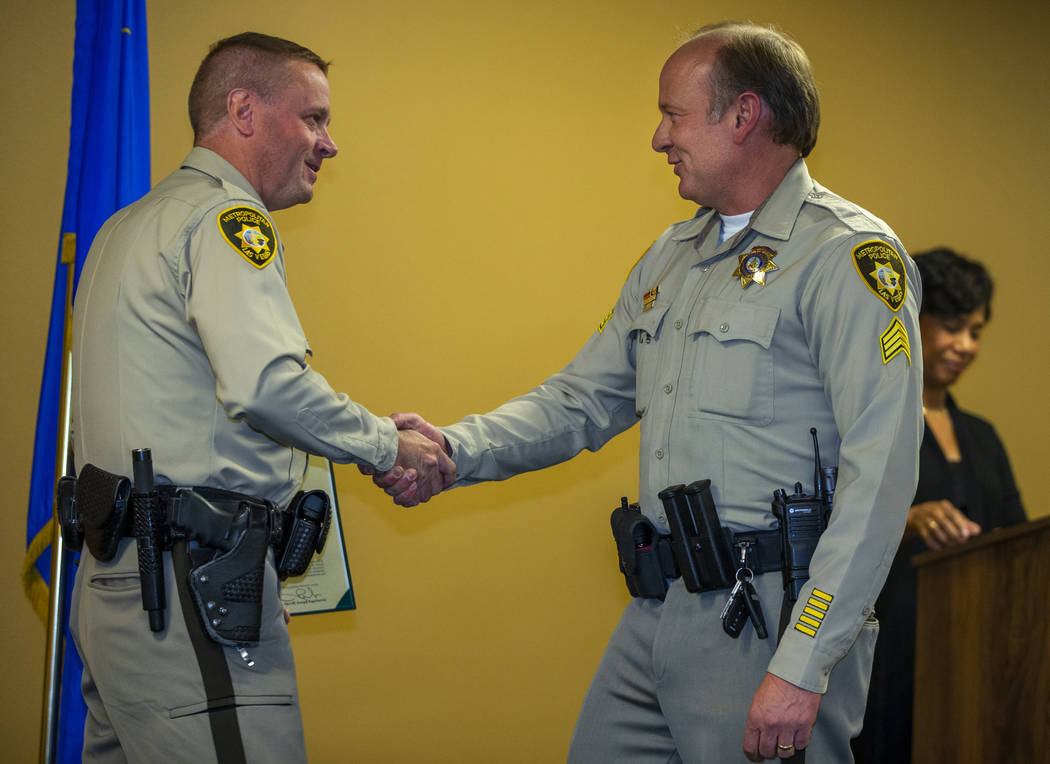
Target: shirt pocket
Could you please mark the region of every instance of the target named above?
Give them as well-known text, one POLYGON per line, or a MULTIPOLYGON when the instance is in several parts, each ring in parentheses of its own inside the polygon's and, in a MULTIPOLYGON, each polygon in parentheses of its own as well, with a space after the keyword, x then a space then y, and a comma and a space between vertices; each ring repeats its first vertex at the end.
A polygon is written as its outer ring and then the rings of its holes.
POLYGON ((690 389, 690 415, 744 424, 765 425, 772 421, 774 414, 774 367, 771 343, 780 312, 777 307, 712 299, 701 301, 691 317, 688 329, 689 336, 683 373, 692 373, 693 379, 680 381, 690 389))
POLYGON ((658 353, 660 336, 667 311, 666 307, 661 310, 644 311, 632 322, 628 331, 628 339, 631 344, 636 367, 636 416, 643 417, 649 407, 658 373, 658 353))

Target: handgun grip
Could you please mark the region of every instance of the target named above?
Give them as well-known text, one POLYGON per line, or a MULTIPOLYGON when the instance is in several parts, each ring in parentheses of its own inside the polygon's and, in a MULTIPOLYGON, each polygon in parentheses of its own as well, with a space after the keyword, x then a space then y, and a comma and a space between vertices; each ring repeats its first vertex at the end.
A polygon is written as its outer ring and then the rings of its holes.
POLYGON ((189 488, 179 488, 171 505, 169 521, 173 529, 177 529, 202 545, 226 552, 231 550, 248 524, 248 512, 242 512, 235 516, 219 509, 197 491, 189 488))

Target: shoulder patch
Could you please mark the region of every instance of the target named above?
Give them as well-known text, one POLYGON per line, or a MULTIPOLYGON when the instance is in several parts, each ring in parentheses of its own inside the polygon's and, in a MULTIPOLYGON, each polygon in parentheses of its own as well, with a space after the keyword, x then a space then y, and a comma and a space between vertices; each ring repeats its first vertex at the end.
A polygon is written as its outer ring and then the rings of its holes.
POLYGON ((276 238, 273 226, 267 216, 255 209, 243 206, 226 209, 218 215, 217 222, 223 238, 252 265, 259 269, 265 268, 274 257, 276 238))
POLYGON ((904 265, 901 257, 891 245, 881 240, 871 240, 860 244, 852 250, 853 261, 857 271, 868 288, 874 293, 892 310, 896 312, 903 303, 906 296, 906 277, 904 265))

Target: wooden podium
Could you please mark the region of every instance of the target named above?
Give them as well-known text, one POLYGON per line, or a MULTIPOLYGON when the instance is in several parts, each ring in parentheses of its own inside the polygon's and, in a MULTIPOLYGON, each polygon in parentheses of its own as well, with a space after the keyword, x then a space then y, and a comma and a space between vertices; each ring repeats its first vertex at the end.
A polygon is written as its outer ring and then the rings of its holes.
POLYGON ((982 535, 961 546, 948 550, 924 553, 914 558, 918 571, 918 607, 913 754, 915 764, 985 762, 1000 764, 1050 762, 1050 517, 982 535))

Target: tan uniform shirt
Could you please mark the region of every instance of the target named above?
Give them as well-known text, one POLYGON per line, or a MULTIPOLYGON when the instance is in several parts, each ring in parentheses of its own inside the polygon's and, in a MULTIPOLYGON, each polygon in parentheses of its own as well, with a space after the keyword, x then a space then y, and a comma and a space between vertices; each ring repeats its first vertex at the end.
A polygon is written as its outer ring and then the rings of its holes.
POLYGON ((397 432, 390 418, 378 418, 329 386, 307 363, 309 348, 287 290, 283 246, 262 202, 244 177, 218 154, 195 147, 181 167, 134 204, 114 215, 98 233, 83 270, 75 300, 73 406, 75 464, 88 464, 131 476, 130 450, 150 447, 158 481, 184 485, 205 485, 257 495, 285 505, 301 483, 307 451, 336 461, 370 464, 385 470, 393 465, 397 450, 397 432))
MULTIPOLYGON (((643 510, 661 530, 669 530, 657 493, 670 485, 709 478, 722 522, 736 530, 773 529, 771 501, 774 488, 792 490, 797 481, 813 493, 812 426, 818 430, 823 464, 839 468, 834 513, 810 565, 811 576, 768 670, 808 690, 825 691, 830 671, 849 649, 871 609, 898 544, 917 479, 917 455, 921 434, 921 356, 917 318, 920 287, 914 265, 887 224, 814 183, 801 159, 741 231, 719 246, 719 217, 709 209, 668 229, 633 269, 610 318, 566 368, 529 393, 483 416, 472 416, 444 430, 452 446, 460 484, 497 479, 562 461, 586 447, 593 450, 641 419, 640 502, 643 510), (776 269, 747 273, 748 261, 776 269)), ((780 605, 766 602, 767 614, 780 605)))

